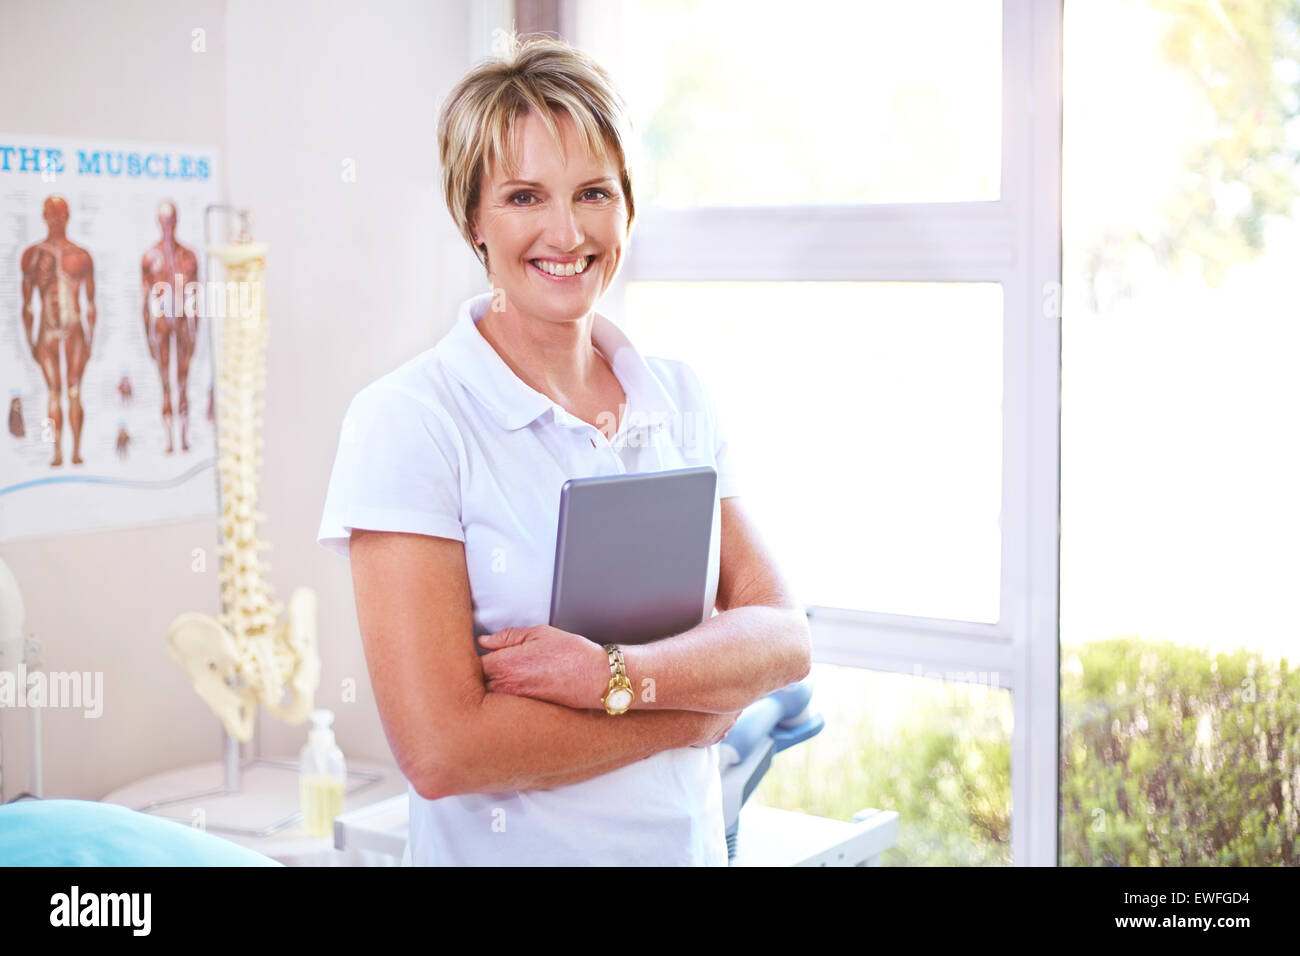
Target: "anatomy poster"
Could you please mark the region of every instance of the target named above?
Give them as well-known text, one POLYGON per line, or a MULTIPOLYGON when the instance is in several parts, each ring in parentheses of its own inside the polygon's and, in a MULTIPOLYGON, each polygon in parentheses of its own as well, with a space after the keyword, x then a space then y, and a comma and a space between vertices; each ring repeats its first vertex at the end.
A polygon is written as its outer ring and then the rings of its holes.
POLYGON ((0 396, 5 404, 5 431, 0 436, 0 541, 78 531, 157 523, 218 513, 211 321, 204 307, 203 213, 206 206, 220 200, 216 150, 202 147, 0 134, 0 396))

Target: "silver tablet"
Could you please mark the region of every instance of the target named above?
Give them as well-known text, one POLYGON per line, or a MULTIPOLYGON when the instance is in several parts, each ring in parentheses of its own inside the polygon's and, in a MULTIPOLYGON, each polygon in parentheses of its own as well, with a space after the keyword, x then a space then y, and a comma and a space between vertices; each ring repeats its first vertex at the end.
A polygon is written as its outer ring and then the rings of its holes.
POLYGON ((702 466, 664 471, 570 479, 562 486, 549 624, 599 643, 642 644, 689 630, 706 619, 705 600, 717 478, 714 467, 702 466))

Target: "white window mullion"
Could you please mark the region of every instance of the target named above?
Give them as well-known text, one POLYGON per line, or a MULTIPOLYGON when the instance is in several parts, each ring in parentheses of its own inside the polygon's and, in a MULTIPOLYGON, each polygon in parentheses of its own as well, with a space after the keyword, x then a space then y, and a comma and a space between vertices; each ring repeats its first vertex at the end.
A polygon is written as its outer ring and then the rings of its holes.
POLYGON ((940 676, 944 679, 985 684, 1006 689, 1014 687, 1018 659, 1013 645, 998 636, 995 628, 991 625, 811 608, 809 612, 816 658, 820 662, 910 674, 914 676, 940 676))
POLYGON ((1004 0, 1004 170, 1004 198, 1017 215, 1016 245, 1024 251, 1007 281, 1004 422, 1003 619, 1009 624, 1016 661, 1016 691, 1013 696, 1012 787, 1012 858, 1020 865, 1056 865, 1058 849, 1059 697, 1058 591, 1059 553, 1060 343, 1059 296, 1061 272, 1061 54, 1062 0, 1004 0))
POLYGON ((1028 419, 1030 455, 1028 480, 1029 520, 1026 596, 1028 645, 1027 677, 1029 726, 1036 729, 1030 743, 1030 805, 1028 865, 1057 865, 1059 858, 1059 747, 1060 743, 1059 578, 1061 322, 1059 308, 1044 313, 1045 289, 1059 289, 1062 276, 1061 186, 1063 0, 1038 0, 1033 10, 1032 33, 1027 46, 1033 58, 1032 95, 1033 134, 1030 153, 1031 214, 1025 220, 1024 240, 1031 280, 1023 291, 1030 319, 1029 356, 1030 397, 1024 411, 1028 419))

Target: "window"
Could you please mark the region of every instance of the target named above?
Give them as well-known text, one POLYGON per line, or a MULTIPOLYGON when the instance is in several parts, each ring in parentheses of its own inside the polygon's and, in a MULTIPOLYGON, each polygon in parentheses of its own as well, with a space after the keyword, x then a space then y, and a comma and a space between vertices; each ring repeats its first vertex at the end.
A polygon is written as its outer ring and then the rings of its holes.
POLYGON ((796 13, 781 0, 749 0, 744 5, 706 0, 596 0, 579 4, 580 44, 609 69, 635 109, 634 122, 642 136, 642 200, 659 207, 925 202, 999 199, 1001 83, 1001 24, 999 0, 874 0, 807 0, 796 13))
POLYGON ((710 388, 744 480, 749 504, 794 590, 805 604, 991 623, 998 622, 1001 499, 1002 289, 997 283, 681 283, 633 282, 627 286, 624 326, 641 351, 686 359, 710 388))
POLYGON ((811 677, 826 724, 819 736, 779 754, 751 800, 848 822, 864 807, 896 811, 900 819, 898 844, 883 855, 882 865, 992 866, 1010 864, 1011 774, 1010 762, 1012 723, 1011 692, 994 684, 947 680, 939 676, 891 674, 868 669, 815 663, 811 677))
POLYGON ((1061 521, 1062 859, 1077 865, 1294 865, 1300 862, 1300 740, 1294 731, 1300 700, 1294 597, 1300 574, 1300 456, 1294 423, 1300 419, 1300 336, 1294 318, 1294 275, 1300 232, 1294 212, 1300 187, 1300 11, 1275 2, 1224 6, 1091 0, 1067 5, 1065 23, 1064 270, 1061 521))

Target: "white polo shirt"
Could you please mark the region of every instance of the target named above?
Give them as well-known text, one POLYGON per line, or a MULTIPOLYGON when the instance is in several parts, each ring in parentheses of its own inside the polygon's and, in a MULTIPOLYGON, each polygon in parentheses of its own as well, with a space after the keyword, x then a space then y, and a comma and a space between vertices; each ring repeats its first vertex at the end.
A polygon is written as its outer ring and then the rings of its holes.
MULTIPOLYGON (((591 337, 627 393, 627 409, 613 441, 520 380, 475 327, 493 298, 488 291, 463 302, 456 324, 436 345, 361 389, 346 409, 317 541, 346 558, 351 528, 428 534, 464 542, 472 600, 475 647, 478 635, 548 622, 561 486, 569 478, 663 470, 709 464, 718 470, 718 499, 739 494, 713 404, 695 373, 683 361, 642 356, 616 324, 598 316, 591 337)), ((727 865, 717 746, 667 750, 589 780, 545 790, 494 792, 426 800, 410 786, 410 830, 405 861, 417 865, 727 865)), ((705 607, 712 611, 716 598, 720 549, 720 507, 715 507, 705 607)))

